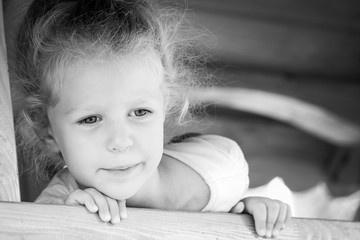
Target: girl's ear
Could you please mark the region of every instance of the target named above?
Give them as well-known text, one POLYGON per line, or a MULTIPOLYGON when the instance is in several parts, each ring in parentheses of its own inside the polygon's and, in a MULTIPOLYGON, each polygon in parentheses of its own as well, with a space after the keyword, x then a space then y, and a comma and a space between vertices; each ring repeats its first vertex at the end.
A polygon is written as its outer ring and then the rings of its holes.
POLYGON ((60 150, 57 143, 56 142, 55 138, 53 136, 52 131, 50 127, 47 127, 47 128, 43 130, 47 132, 43 135, 43 138, 42 138, 45 144, 50 151, 54 153, 60 153, 60 150))

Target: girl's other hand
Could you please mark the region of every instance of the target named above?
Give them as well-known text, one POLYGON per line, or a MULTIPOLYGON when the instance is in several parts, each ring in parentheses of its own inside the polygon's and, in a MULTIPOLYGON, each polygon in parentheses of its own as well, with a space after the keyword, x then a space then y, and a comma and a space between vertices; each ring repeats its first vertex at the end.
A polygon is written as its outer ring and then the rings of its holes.
POLYGON ((69 195, 67 200, 66 200, 65 204, 70 205, 84 205, 89 211, 93 213, 98 212, 100 219, 105 222, 110 222, 114 224, 119 223, 123 219, 127 218, 127 214, 126 209, 125 200, 116 200, 105 196, 94 188, 88 188, 83 190, 80 189, 76 190, 69 195))
POLYGON ((255 228, 258 235, 268 238, 273 237, 278 237, 280 230, 284 228, 285 224, 290 220, 291 216, 291 209, 289 205, 280 201, 262 197, 247 197, 237 204, 231 209, 231 212, 236 213, 240 213, 244 211, 254 216, 255 228))

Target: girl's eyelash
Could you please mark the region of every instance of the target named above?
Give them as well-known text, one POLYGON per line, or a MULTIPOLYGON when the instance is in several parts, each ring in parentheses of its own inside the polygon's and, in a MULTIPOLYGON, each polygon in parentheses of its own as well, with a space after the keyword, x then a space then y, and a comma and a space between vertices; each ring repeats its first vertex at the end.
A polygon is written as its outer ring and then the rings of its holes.
POLYGON ((132 111, 130 115, 135 115, 135 117, 142 117, 148 114, 151 114, 152 112, 152 111, 148 109, 144 109, 140 108, 142 109, 136 109, 132 111))
POLYGON ((87 117, 79 121, 78 120, 78 124, 83 125, 81 124, 89 125, 93 124, 101 120, 101 118, 97 116, 91 116, 87 117))
MULTIPOLYGON (((131 117, 140 117, 138 118, 144 117, 149 114, 153 113, 154 112, 148 109, 143 108, 139 108, 131 111, 130 114, 131 117)), ((82 119, 77 122, 80 125, 91 125, 96 123, 102 120, 101 117, 97 116, 89 116, 87 117, 82 119)))

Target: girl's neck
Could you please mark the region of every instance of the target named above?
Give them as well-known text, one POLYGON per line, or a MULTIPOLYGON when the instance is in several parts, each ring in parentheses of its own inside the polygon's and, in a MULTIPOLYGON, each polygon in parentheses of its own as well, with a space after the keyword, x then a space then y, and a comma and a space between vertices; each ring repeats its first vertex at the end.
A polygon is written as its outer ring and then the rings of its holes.
POLYGON ((210 197, 210 191, 208 186, 202 178, 201 176, 188 166, 181 162, 167 155, 163 155, 162 159, 158 167, 152 176, 140 189, 134 196, 127 200, 127 206, 132 207, 142 207, 175 210, 194 210, 198 211, 204 208, 208 202, 210 197))
POLYGON ((135 207, 156 208, 163 208, 162 203, 164 196, 164 181, 165 183, 164 174, 164 165, 162 160, 158 167, 152 175, 146 182, 138 191, 135 195, 130 198, 126 200, 126 205, 130 207, 135 207))

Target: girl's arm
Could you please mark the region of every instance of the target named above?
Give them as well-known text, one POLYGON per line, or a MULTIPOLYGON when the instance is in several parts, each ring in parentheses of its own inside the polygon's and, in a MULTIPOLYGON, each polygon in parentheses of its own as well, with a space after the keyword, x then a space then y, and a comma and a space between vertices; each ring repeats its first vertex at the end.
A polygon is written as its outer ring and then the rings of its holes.
MULTIPOLYGON (((205 135, 192 138, 185 139, 177 144, 168 146, 172 151, 170 152, 173 157, 191 167, 193 171, 201 175, 200 181, 206 182, 209 188, 209 193, 206 197, 207 205, 202 211, 216 211, 242 213, 245 209, 245 212, 253 215, 257 234, 268 237, 277 236, 280 230, 291 217, 291 211, 289 206, 281 201, 258 197, 247 197, 242 199, 247 191, 249 182, 248 175, 248 166, 240 148, 237 143, 229 139, 223 137, 212 135, 205 135)), ((179 182, 184 181, 178 178, 179 182)))

